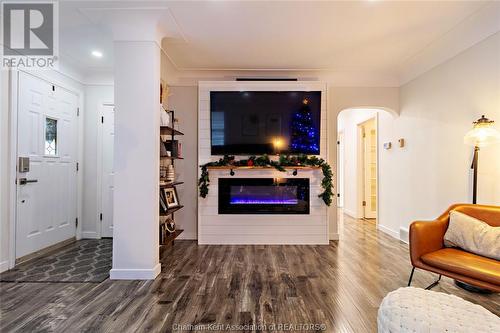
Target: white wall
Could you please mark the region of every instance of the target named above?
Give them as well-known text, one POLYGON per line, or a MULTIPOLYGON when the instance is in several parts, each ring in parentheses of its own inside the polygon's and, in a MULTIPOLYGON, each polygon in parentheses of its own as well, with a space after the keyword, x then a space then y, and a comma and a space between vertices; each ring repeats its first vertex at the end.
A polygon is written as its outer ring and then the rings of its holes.
MULTIPOLYGON (((401 105, 401 115, 391 123, 380 122, 379 127, 381 132, 390 133, 393 141, 400 137, 406 139, 406 148, 383 151, 383 164, 378 165, 388 177, 381 177, 379 184, 381 197, 379 216, 379 225, 395 234, 399 234, 400 228, 407 228, 412 221, 419 219, 434 219, 452 203, 471 202, 471 186, 470 169, 472 149, 463 143, 463 136, 472 127, 471 123, 483 114, 497 122, 496 127, 500 129, 500 32, 485 40, 401 87, 400 101, 401 105)), ((500 145, 481 149, 479 172, 478 203, 500 205, 500 145)))
POLYGON ((82 227, 82 238, 98 238, 101 224, 99 219, 100 196, 101 190, 98 181, 101 170, 98 167, 98 147, 102 144, 99 140, 98 130, 101 125, 101 108, 103 103, 114 103, 114 89, 113 85, 91 85, 85 87, 85 109, 83 114, 84 126, 84 145, 82 169, 83 174, 82 227))
MULTIPOLYGON (((343 211, 352 217, 359 218, 363 217, 361 213, 358 209, 359 203, 358 183, 359 179, 358 174, 359 165, 358 156, 358 146, 359 142, 358 133, 358 124, 377 116, 378 111, 373 109, 349 109, 341 112, 338 116, 338 132, 343 131, 344 159, 344 190, 343 188, 344 204, 343 211)), ((337 184, 340 183, 337 171, 337 184)))

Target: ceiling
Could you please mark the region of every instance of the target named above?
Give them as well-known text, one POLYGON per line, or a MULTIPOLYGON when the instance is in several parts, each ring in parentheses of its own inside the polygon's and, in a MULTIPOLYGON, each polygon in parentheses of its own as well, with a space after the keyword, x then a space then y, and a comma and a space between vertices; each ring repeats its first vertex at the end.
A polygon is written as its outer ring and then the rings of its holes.
POLYGON ((409 60, 486 5, 484 1, 367 1, 360 1, 176 1, 64 1, 60 3, 60 54, 63 59, 83 69, 108 69, 112 67, 112 35, 105 19, 95 20, 95 14, 104 11, 114 11, 127 10, 134 15, 147 15, 151 12, 155 12, 164 33, 163 48, 177 69, 182 70, 290 70, 296 71, 313 70, 399 72, 409 60), (93 49, 99 49, 105 55, 100 59, 93 58, 90 54, 93 49))

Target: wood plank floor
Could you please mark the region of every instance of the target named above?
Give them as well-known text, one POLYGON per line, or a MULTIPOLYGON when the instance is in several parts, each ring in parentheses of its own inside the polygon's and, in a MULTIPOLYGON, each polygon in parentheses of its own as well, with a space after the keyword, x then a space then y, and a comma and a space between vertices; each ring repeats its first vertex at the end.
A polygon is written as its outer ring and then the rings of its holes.
MULTIPOLYGON (((154 281, 105 281, 99 284, 81 283, 0 283, 0 332, 170 332, 181 331, 179 325, 203 325, 207 327, 224 329, 229 325, 247 332, 258 331, 271 331, 272 325, 293 324, 298 332, 312 331, 298 325, 316 324, 326 332, 375 332, 377 311, 382 298, 390 291, 406 285, 410 268, 407 245, 377 231, 374 222, 356 220, 344 216, 341 220, 341 242, 333 242, 328 246, 198 246, 194 241, 177 241, 174 247, 167 250, 161 275, 154 281), (242 326, 263 323, 267 326, 258 327, 242 326)), ((450 279, 445 278, 434 290, 456 295, 483 306, 500 315, 500 296, 471 294, 455 287, 450 279)), ((435 277, 427 272, 416 271, 413 285, 420 287, 430 284, 435 277)), ((200 331, 199 327, 183 327, 192 332, 200 331)))

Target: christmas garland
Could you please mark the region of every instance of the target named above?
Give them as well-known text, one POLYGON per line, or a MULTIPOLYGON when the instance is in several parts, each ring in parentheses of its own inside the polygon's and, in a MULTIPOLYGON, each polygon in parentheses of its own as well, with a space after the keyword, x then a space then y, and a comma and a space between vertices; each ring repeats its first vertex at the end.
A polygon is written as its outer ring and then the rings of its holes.
POLYGON ((302 166, 317 167, 321 167, 324 176, 322 180, 321 185, 324 191, 318 195, 324 201, 327 206, 330 206, 332 202, 333 192, 333 184, 332 180, 333 174, 330 165, 322 159, 315 156, 300 155, 294 156, 284 155, 280 155, 278 161, 271 160, 267 155, 257 156, 259 157, 252 156, 247 159, 244 159, 236 161, 234 156, 225 155, 224 157, 215 162, 210 162, 200 166, 201 170, 201 175, 198 184, 200 197, 204 198, 208 195, 210 181, 209 176, 208 167, 219 166, 235 166, 233 167, 248 166, 272 167, 279 171, 284 172, 286 167, 297 167, 302 166))

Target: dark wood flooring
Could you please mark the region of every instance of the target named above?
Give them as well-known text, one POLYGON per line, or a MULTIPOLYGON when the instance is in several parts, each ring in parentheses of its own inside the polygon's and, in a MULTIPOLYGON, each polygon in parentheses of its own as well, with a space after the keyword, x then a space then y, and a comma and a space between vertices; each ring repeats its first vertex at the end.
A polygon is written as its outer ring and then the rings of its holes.
MULTIPOLYGON (((105 281, 99 284, 83 283, 0 283, 0 332, 176 332, 183 328, 189 331, 200 331, 201 326, 181 327, 177 325, 201 325, 213 331, 227 331, 228 325, 243 331, 273 331, 279 331, 279 325, 295 325, 295 332, 304 332, 323 327, 325 332, 376 332, 377 309, 382 299, 388 292, 406 285, 410 268, 407 245, 377 231, 374 222, 356 220, 345 217, 341 219, 341 242, 333 242, 328 246, 198 246, 194 241, 176 241, 175 246, 166 250, 162 274, 154 281, 105 281), (253 330, 251 325, 259 323, 266 324, 253 330), (308 330, 304 325, 315 325, 308 330)), ((472 294, 457 288, 450 279, 445 278, 434 290, 456 295, 483 306, 500 315, 500 296, 472 294)), ((413 286, 423 287, 431 283, 435 276, 422 271, 416 271, 413 286)), ((291 331, 283 326, 282 331, 291 331)))

